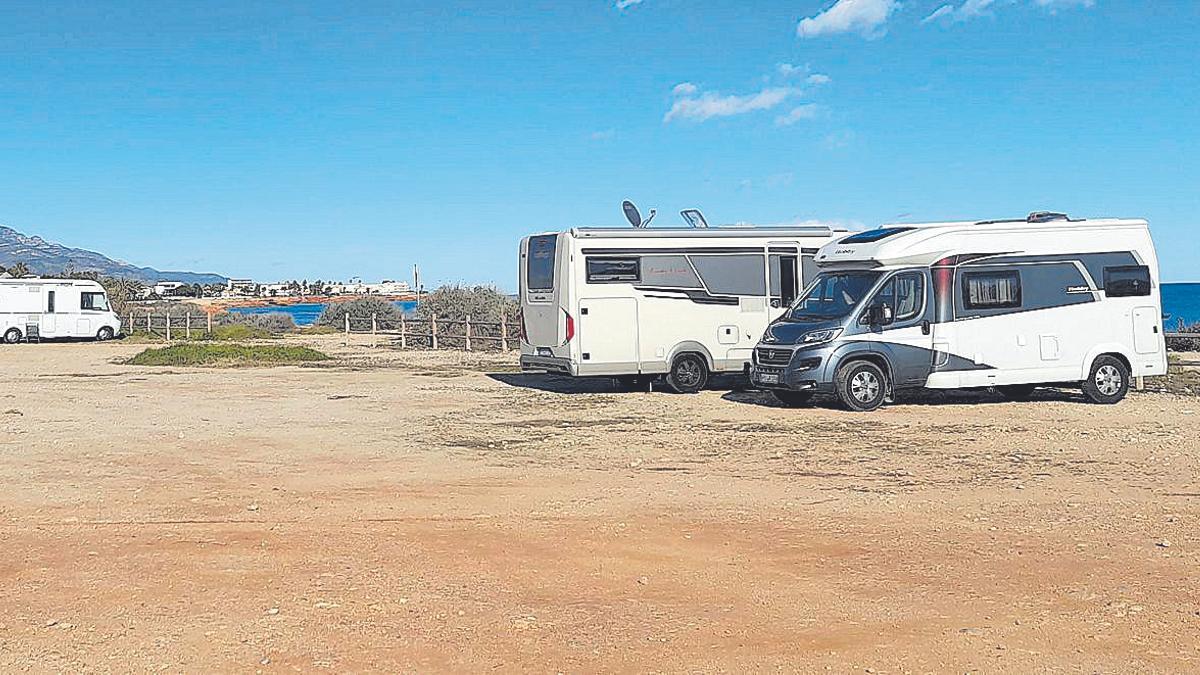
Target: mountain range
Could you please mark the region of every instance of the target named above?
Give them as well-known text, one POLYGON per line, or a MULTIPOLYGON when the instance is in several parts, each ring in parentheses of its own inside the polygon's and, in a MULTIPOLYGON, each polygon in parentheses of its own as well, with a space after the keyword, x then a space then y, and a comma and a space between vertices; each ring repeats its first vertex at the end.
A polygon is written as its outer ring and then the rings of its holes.
POLYGON ((225 283, 227 278, 219 274, 175 271, 161 271, 151 267, 142 267, 113 259, 93 251, 65 246, 54 242, 49 242, 37 236, 28 236, 8 227, 0 226, 0 266, 9 267, 19 262, 24 263, 32 273, 44 276, 60 274, 66 270, 81 272, 95 272, 103 276, 127 278, 149 283, 166 280, 195 284, 225 283))

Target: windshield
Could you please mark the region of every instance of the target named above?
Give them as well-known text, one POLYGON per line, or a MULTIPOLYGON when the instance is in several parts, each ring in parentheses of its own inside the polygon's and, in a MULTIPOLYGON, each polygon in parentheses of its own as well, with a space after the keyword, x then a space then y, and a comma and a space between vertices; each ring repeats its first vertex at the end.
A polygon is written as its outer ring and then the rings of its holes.
POLYGON ((847 271, 820 273, 807 291, 792 307, 788 318, 799 321, 840 319, 849 315, 870 290, 880 276, 880 272, 864 271, 847 271))
POLYGON ((98 292, 85 292, 81 294, 81 309, 86 310, 108 311, 109 307, 104 293, 98 292))

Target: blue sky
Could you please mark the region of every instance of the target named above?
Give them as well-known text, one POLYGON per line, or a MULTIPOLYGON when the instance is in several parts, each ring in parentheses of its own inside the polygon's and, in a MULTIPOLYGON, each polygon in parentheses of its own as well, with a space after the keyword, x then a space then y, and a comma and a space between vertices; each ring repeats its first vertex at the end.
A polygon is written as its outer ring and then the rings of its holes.
POLYGON ((682 207, 699 206, 713 223, 829 221, 867 228, 888 221, 1002 217, 1047 209, 1081 214, 1149 217, 1167 280, 1200 279, 1200 247, 1194 234, 1200 206, 1200 2, 1099 0, 760 0, 600 0, 441 2, 74 2, 7 0, 0 9, 0 224, 143 264, 259 278, 406 278, 418 261, 428 282, 490 282, 513 289, 517 240, 526 233, 579 225, 622 224, 619 201, 627 196, 673 225, 682 207))

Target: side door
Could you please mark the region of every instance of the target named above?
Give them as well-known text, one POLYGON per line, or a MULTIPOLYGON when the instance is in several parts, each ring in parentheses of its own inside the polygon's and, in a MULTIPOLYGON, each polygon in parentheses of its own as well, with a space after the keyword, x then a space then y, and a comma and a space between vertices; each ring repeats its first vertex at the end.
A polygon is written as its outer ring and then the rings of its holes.
POLYGON ((40 317, 39 326, 39 332, 42 337, 53 337, 57 331, 57 321, 56 312, 58 309, 58 290, 51 288, 45 288, 43 295, 43 311, 40 317))
MULTIPOLYGON (((865 307, 881 309, 875 315, 890 314, 890 321, 868 322, 875 349, 885 355, 892 367, 895 387, 924 386, 933 366, 932 308, 929 272, 926 268, 896 272, 880 286, 871 302, 865 307)), ((871 312, 864 312, 859 321, 867 320, 871 312)))
POLYGON ((639 352, 638 303, 633 297, 586 298, 580 301, 578 332, 581 355, 580 374, 635 374, 639 372, 639 352))

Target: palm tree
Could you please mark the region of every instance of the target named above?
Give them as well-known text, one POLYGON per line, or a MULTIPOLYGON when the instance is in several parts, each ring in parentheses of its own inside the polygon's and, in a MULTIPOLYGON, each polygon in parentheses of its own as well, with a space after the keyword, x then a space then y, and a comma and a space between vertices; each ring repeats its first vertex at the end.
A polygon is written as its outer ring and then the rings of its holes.
POLYGON ((28 267, 22 260, 15 263, 15 264, 8 268, 8 272, 15 278, 21 278, 31 273, 28 267))

